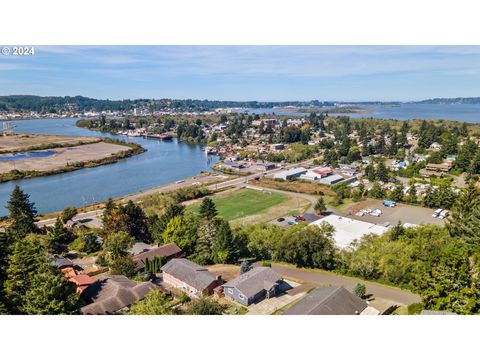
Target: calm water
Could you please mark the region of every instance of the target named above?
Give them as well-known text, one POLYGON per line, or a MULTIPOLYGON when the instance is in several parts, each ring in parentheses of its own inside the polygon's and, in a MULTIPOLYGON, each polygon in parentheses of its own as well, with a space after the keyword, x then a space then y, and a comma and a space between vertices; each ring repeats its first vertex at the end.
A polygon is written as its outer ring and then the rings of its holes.
MULTIPOLYGON (((363 105, 358 107, 364 108, 369 113, 365 114, 344 114, 354 118, 362 117, 369 117, 401 120, 422 119, 435 119, 452 120, 475 123, 480 123, 480 104, 411 104, 405 103, 398 106, 386 105, 363 105)), ((247 112, 254 114, 272 114, 292 116, 302 116, 305 114, 297 113, 293 113, 287 109, 281 109, 264 108, 260 109, 247 109, 247 112)), ((330 114, 333 115, 342 115, 340 114, 330 114)))
POLYGON ((0 155, 0 161, 12 161, 25 159, 32 158, 44 158, 49 157, 55 154, 55 152, 51 151, 44 151, 40 152, 33 152, 17 153, 13 155, 0 155))
POLYGON ((14 131, 18 133, 28 133, 66 135, 112 137, 138 143, 148 150, 144 153, 122 160, 116 163, 93 168, 83 169, 68 173, 9 182, 0 184, 0 215, 6 215, 8 211, 4 207, 16 183, 30 195, 40 213, 46 213, 59 210, 71 205, 80 206, 137 192, 185 178, 197 175, 201 171, 209 170, 211 165, 217 161, 218 157, 206 156, 201 146, 186 144, 175 140, 169 141, 149 140, 141 138, 130 138, 91 131, 75 126, 76 119, 36 119, 34 120, 14 121, 15 126, 14 131))

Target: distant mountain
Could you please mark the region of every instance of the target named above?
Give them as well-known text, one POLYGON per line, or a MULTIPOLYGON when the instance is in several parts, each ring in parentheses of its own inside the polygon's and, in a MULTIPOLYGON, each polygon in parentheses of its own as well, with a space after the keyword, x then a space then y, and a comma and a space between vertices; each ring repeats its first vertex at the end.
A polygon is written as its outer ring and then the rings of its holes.
POLYGON ((456 98, 437 98, 414 102, 412 103, 421 104, 480 104, 480 97, 458 97, 456 98))
POLYGON ((219 108, 263 108, 284 107, 288 106, 297 107, 310 107, 333 106, 334 102, 324 102, 316 100, 306 101, 267 102, 249 101, 245 102, 239 101, 193 100, 194 99, 152 99, 102 100, 79 96, 72 97, 68 96, 62 97, 46 97, 27 95, 11 95, 9 96, 0 96, 0 111, 34 111, 40 113, 59 113, 69 111, 75 111, 79 112, 88 111, 126 111, 134 109, 154 111, 159 110, 198 111, 207 111, 219 108))

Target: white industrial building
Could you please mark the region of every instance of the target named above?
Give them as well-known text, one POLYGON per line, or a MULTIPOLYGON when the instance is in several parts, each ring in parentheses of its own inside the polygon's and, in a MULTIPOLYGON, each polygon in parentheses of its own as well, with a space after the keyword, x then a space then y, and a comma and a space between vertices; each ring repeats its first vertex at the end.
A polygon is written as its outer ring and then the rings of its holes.
POLYGON ((300 175, 305 174, 308 170, 302 167, 296 167, 298 168, 294 168, 286 170, 281 171, 275 174, 274 177, 276 179, 280 179, 287 180, 300 177, 300 175))
POLYGON ((383 226, 377 225, 367 222, 345 217, 334 215, 330 215, 309 224, 312 225, 319 225, 325 222, 331 225, 335 228, 334 237, 335 245, 341 249, 348 248, 354 240, 362 238, 365 234, 373 234, 380 235, 386 232, 388 228, 383 226))

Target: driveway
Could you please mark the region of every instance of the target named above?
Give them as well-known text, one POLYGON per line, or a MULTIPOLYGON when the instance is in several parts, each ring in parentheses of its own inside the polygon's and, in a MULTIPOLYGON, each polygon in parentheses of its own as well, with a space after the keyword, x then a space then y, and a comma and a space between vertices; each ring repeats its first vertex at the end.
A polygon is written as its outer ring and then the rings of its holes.
POLYGON ((307 290, 304 286, 299 284, 292 281, 286 281, 294 288, 279 296, 263 300, 258 303, 248 306, 248 311, 247 315, 269 315, 289 304, 299 299, 304 296, 307 290), (303 290, 293 292, 298 288, 300 288, 303 290))
POLYGON ((367 294, 372 294, 374 298, 397 305, 407 305, 420 302, 421 301, 421 297, 408 291, 359 279, 351 278, 324 271, 302 269, 276 264, 272 264, 272 269, 282 276, 288 278, 310 284, 316 287, 329 285, 338 286, 344 286, 347 290, 352 291, 353 287, 358 283, 366 284, 367 294))

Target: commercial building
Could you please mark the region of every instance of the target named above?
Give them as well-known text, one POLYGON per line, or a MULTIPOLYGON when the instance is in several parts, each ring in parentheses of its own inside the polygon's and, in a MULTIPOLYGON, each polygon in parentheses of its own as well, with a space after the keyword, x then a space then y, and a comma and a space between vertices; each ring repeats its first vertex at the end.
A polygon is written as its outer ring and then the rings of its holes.
POLYGON ((303 174, 307 173, 308 170, 302 167, 297 167, 299 168, 294 168, 278 172, 274 176, 275 179, 279 179, 288 180, 296 178, 298 178, 303 174))
POLYGON ((310 224, 318 226, 323 223, 327 223, 333 226, 335 230, 334 237, 335 245, 340 248, 348 248, 354 240, 362 238, 365 234, 375 234, 380 235, 388 230, 386 227, 346 217, 334 215, 329 215, 310 224))

